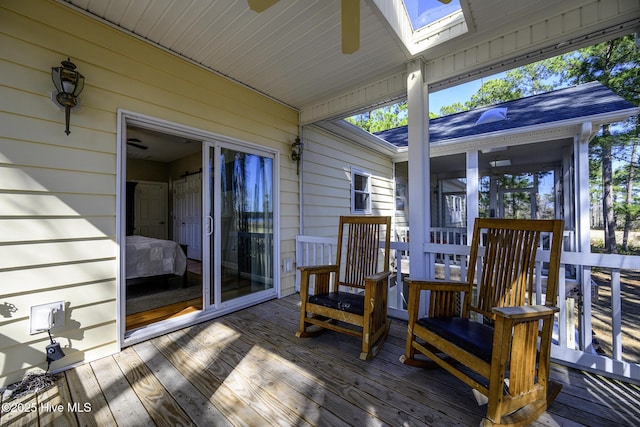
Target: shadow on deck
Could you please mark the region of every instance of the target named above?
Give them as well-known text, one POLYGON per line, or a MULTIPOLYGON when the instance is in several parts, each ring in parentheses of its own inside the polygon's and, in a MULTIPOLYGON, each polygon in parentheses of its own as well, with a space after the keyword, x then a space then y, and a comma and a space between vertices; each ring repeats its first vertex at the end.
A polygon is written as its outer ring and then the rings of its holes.
MULTIPOLYGON (((275 300, 129 347, 118 354, 101 359, 60 374, 56 386, 41 392, 3 403, 0 425, 152 425, 245 425, 252 426, 275 425, 305 426, 324 425, 388 425, 392 426, 479 425, 486 408, 478 404, 471 390, 443 370, 424 370, 403 365, 397 360, 404 350, 406 322, 394 320, 388 340, 376 358, 368 362, 359 359, 359 340, 329 331, 317 338, 299 339, 295 337, 299 313, 299 298, 298 294, 275 300)), ((552 364, 552 376, 564 386, 558 398, 534 425, 637 426, 640 419, 640 387, 552 364)))

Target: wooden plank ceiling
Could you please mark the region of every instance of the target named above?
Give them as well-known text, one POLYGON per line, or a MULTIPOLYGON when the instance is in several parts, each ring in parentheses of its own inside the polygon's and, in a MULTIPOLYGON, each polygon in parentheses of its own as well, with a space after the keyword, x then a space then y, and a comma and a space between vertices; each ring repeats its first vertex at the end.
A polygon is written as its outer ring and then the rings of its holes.
POLYGON ((464 24, 432 31, 420 40, 410 31, 401 0, 360 0, 361 35, 360 50, 350 55, 341 53, 340 0, 281 0, 260 14, 252 11, 245 0, 59 0, 185 58, 252 88, 300 111, 303 124, 332 118, 404 97, 405 73, 409 62, 419 57, 425 62, 427 78, 433 89, 438 89, 617 36, 635 31, 640 25, 640 0, 460 0, 464 18, 464 24))

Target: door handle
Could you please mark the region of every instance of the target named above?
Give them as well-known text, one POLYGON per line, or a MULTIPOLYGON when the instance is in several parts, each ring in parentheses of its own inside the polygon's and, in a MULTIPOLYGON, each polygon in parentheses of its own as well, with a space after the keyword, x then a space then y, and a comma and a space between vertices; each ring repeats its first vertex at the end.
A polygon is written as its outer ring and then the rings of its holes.
POLYGON ((213 220, 212 216, 209 215, 205 218, 207 219, 206 230, 206 235, 209 236, 213 234, 213 220))

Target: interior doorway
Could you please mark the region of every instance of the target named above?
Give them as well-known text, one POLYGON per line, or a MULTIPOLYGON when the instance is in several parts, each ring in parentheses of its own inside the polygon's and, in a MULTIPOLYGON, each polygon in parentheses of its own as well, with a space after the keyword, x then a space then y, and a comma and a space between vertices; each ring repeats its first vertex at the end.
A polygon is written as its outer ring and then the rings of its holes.
POLYGON ((126 216, 125 258, 126 272, 126 283, 124 288, 126 316, 125 331, 132 331, 164 320, 203 310, 203 291, 201 246, 202 236, 198 225, 202 223, 201 201, 202 197, 201 185, 202 141, 146 127, 129 124, 126 128, 126 197, 130 212, 126 216), (196 227, 183 227, 179 225, 186 222, 196 227), (177 213, 176 206, 181 208, 177 213))

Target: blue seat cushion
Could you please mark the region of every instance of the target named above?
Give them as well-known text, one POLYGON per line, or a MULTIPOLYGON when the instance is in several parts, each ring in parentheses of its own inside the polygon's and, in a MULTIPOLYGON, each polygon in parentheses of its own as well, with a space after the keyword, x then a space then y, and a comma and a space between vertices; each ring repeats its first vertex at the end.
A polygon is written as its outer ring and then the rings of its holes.
POLYGON ((455 317, 441 318, 431 318, 427 317, 418 320, 418 324, 433 332, 439 336, 487 362, 491 361, 493 338, 493 328, 478 322, 471 321, 466 318, 455 317))
POLYGON ((364 314, 364 299, 363 295, 345 292, 332 292, 310 296, 309 301, 311 303, 316 304, 335 309, 355 314, 362 315, 364 314))

